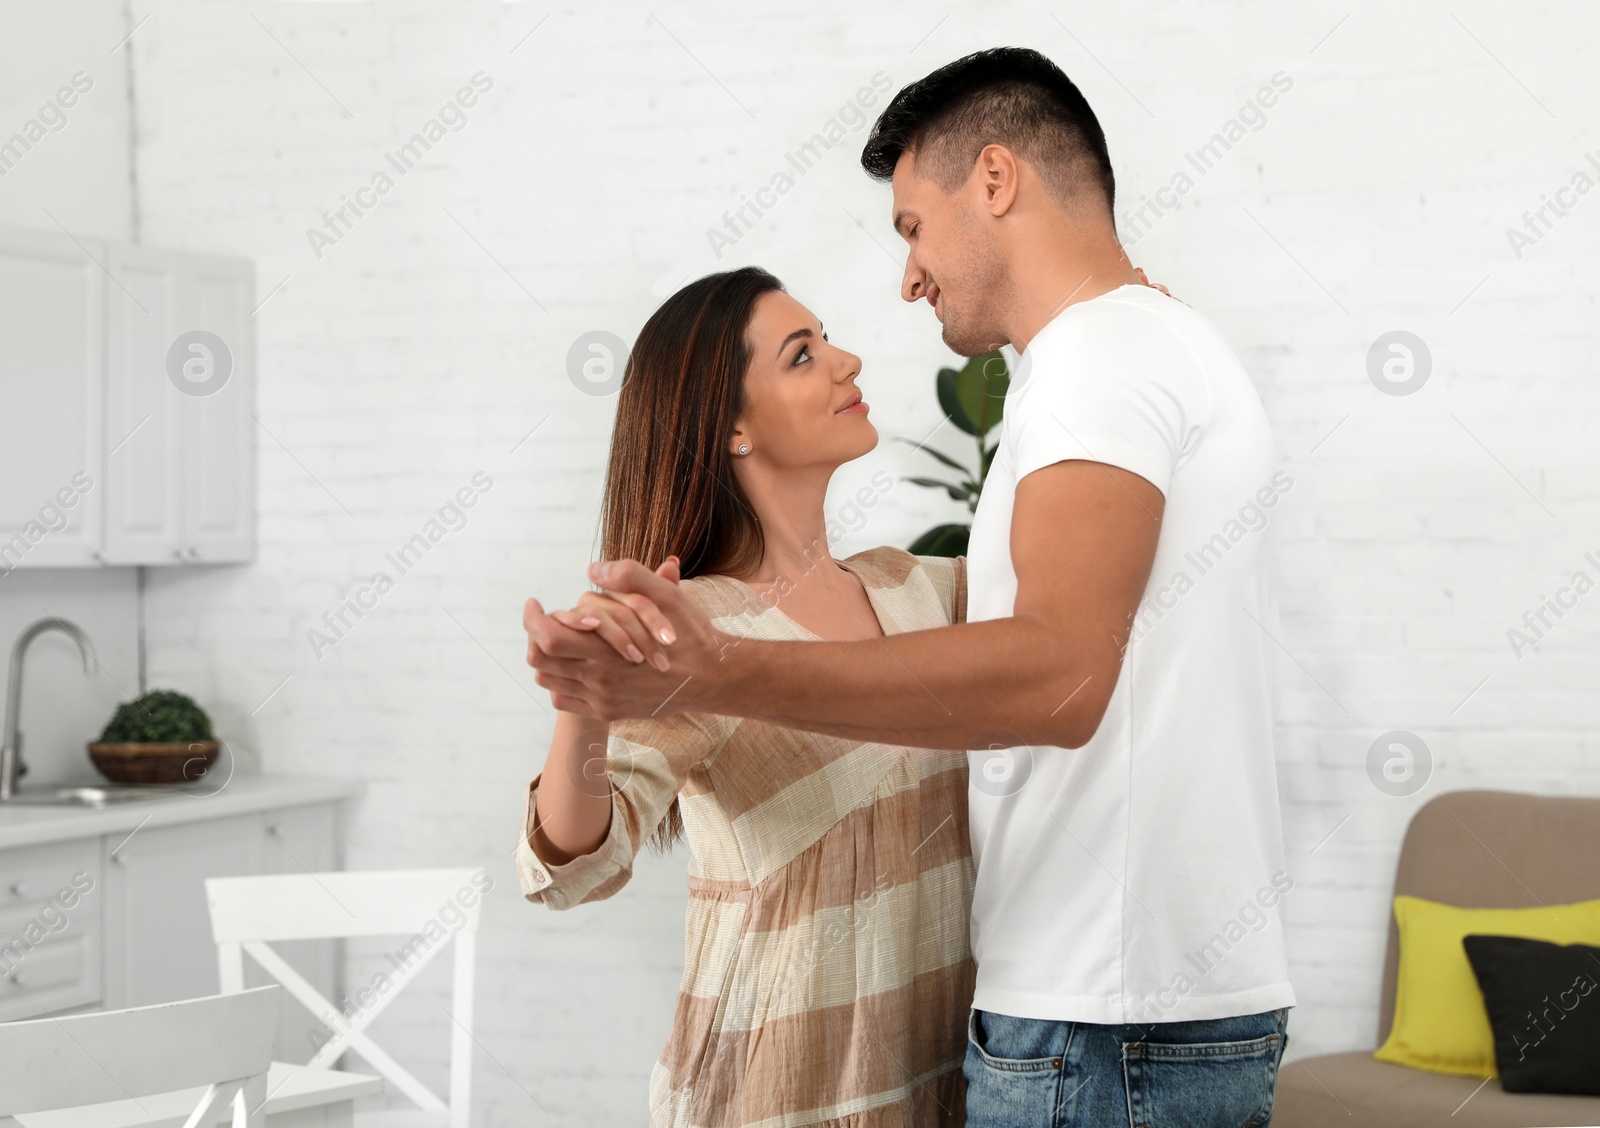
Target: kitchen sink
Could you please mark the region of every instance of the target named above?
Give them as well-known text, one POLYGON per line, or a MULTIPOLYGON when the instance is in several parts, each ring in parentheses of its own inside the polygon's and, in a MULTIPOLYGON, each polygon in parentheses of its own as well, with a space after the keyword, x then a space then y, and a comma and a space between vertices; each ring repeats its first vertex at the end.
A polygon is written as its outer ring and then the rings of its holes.
POLYGON ((188 789, 165 785, 108 785, 65 786, 37 791, 20 791, 0 805, 18 804, 23 805, 71 806, 98 808, 132 802, 167 797, 182 793, 188 789))

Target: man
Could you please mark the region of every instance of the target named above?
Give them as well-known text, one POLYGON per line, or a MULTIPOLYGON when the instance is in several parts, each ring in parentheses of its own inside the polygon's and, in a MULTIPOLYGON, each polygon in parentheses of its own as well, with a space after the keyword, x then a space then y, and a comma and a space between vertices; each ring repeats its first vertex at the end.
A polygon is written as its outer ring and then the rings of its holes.
POLYGON ((996 454, 970 534, 967 624, 855 643, 778 643, 721 637, 671 581, 632 561, 594 565, 592 579, 635 603, 660 639, 671 669, 620 661, 599 639, 562 626, 529 601, 530 660, 559 708, 613 719, 683 711, 736 715, 888 744, 972 750, 971 824, 978 871, 971 931, 978 972, 966 1066, 970 1125, 1265 1124, 1292 999, 1275 905, 1286 890, 1271 740, 1268 636, 1276 617, 1260 529, 1289 478, 1274 469, 1272 434, 1254 387, 1219 335, 1190 308, 1142 284, 1114 234, 1114 180, 1102 130, 1077 87, 1036 51, 998 48, 961 59, 902 90, 878 119, 861 161, 871 176, 892 182, 893 224, 909 246, 901 296, 931 303, 950 349, 970 357, 1009 343, 1021 352, 996 454))

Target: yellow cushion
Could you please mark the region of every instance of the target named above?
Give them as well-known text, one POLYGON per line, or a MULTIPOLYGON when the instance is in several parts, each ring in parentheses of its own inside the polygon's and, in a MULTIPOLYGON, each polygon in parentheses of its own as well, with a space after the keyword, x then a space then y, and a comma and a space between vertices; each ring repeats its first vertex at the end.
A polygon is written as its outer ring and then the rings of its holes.
POLYGON ((1379 1060, 1440 1073, 1484 1077, 1495 1074, 1493 1038, 1482 995, 1461 941, 1469 934, 1503 935, 1561 943, 1600 944, 1600 900, 1523 909, 1468 909, 1403 895, 1394 897, 1394 911, 1399 933, 1399 961, 1393 1027, 1387 1039, 1373 1056, 1379 1060))

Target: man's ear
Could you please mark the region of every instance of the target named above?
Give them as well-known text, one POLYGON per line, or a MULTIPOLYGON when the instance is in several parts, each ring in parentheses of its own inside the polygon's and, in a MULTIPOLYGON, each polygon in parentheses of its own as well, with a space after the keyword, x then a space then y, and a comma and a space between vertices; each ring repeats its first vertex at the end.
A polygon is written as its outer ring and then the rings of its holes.
POLYGON ((1015 204, 1019 183, 1019 167, 1015 154, 1004 145, 990 144, 981 151, 976 162, 974 172, 982 192, 982 205, 992 217, 998 218, 1008 213, 1015 204))

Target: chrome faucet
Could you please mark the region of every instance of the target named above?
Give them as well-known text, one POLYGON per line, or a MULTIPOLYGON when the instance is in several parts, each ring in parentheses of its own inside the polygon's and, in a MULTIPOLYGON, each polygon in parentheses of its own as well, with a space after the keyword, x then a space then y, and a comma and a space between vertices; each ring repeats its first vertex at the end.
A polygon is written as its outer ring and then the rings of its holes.
POLYGON ((23 664, 26 651, 31 642, 40 635, 55 630, 68 635, 78 645, 87 675, 96 671, 96 658, 92 644, 82 629, 68 621, 52 617, 35 621, 19 635, 12 649, 9 670, 9 685, 5 716, 4 741, 0 748, 0 801, 12 800, 18 778, 26 771, 21 759, 21 736, 19 730, 19 719, 23 664))

